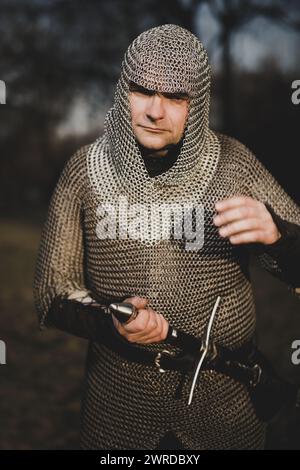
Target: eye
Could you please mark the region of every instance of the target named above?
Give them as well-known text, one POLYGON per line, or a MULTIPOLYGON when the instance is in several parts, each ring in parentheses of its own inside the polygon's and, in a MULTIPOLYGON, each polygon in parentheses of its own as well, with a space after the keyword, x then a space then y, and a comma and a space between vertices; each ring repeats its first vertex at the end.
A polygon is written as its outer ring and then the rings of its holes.
POLYGON ((151 96, 155 94, 155 92, 154 91, 142 88, 143 89, 136 90, 140 93, 147 96, 151 96))
POLYGON ((146 96, 150 96, 154 94, 155 92, 151 90, 145 88, 133 82, 130 82, 129 87, 130 92, 140 93, 141 94, 146 96))
POLYGON ((164 96, 169 99, 173 101, 179 101, 177 102, 187 101, 189 99, 187 94, 185 93, 165 93, 164 96))

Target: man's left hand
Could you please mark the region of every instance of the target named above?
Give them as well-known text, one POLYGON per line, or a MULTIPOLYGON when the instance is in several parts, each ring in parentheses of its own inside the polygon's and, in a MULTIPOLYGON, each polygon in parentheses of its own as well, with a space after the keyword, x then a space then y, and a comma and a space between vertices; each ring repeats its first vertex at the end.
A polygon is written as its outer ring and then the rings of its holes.
POLYGON ((218 201, 215 205, 218 215, 213 218, 214 223, 219 229, 219 233, 221 237, 228 238, 232 244, 261 243, 266 245, 274 243, 282 236, 277 228, 269 211, 263 203, 250 197, 242 196, 228 198, 224 200, 218 201))

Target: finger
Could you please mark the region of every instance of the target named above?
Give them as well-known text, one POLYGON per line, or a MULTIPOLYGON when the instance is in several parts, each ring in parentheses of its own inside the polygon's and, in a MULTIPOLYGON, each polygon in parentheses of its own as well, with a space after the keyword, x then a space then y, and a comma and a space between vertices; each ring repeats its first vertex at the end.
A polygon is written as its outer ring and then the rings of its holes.
POLYGON ((168 332, 169 324, 167 321, 161 314, 157 313, 158 321, 158 325, 156 330, 155 331, 155 335, 149 335, 149 336, 142 339, 143 343, 151 343, 164 341, 166 337, 168 332))
POLYGON ((141 332, 146 330, 150 317, 150 310, 148 309, 139 309, 139 312, 136 318, 123 326, 128 333, 134 334, 138 334, 141 332))
POLYGON ((138 343, 142 343, 155 342, 158 336, 157 333, 153 334, 144 334, 138 333, 140 334, 129 334, 127 338, 129 341, 138 343))
POLYGON ((143 297, 135 296, 133 297, 131 297, 124 300, 124 302, 130 303, 139 309, 144 309, 147 305, 149 303, 149 299, 143 297))
POLYGON ((124 336, 126 335, 126 331, 123 326, 121 322, 112 314, 112 319, 115 327, 120 334, 124 336))
POLYGON ((162 316, 164 315, 160 315, 161 322, 160 339, 159 341, 162 341, 166 339, 169 327, 169 322, 162 316))
POLYGON ((160 340, 163 332, 163 327, 164 321, 163 317, 160 313, 156 312, 156 316, 157 326, 154 332, 155 334, 155 340, 158 341, 160 340))
POLYGON ((159 324, 158 315, 152 310, 151 310, 147 313, 149 313, 148 321, 147 321, 146 325, 142 328, 138 334, 139 338, 139 339, 143 339, 147 337, 152 337, 156 335, 157 335, 158 328, 159 324))
POLYGON ((259 202, 254 199, 247 196, 235 196, 222 200, 218 201, 215 203, 215 207, 217 211, 223 211, 228 209, 232 209, 241 206, 252 206, 259 202))
POLYGON ((161 315, 158 314, 152 310, 150 316, 149 320, 145 329, 142 331, 138 333, 130 335, 133 341, 142 343, 158 341, 160 338, 162 328, 161 315))
POLYGON ((219 229, 219 233, 221 237, 228 237, 234 235, 236 235, 242 232, 254 230, 262 230, 263 228, 261 220, 257 218, 249 218, 251 219, 246 219, 234 222, 227 225, 223 226, 219 229))
POLYGON ((243 232, 239 234, 231 236, 229 238, 230 243, 235 244, 233 245, 239 244, 254 243, 258 243, 263 241, 263 233, 262 231, 252 230, 254 231, 249 231, 243 232))
POLYGON ((216 216, 214 217, 213 221, 216 226, 221 226, 238 220, 257 217, 258 213, 258 209, 252 206, 239 206, 239 207, 232 209, 225 210, 225 211, 220 213, 216 216))
POLYGON ((136 319, 129 323, 124 325, 127 333, 131 335, 131 337, 135 339, 139 338, 143 338, 153 331, 157 326, 157 320, 153 314, 154 312, 150 310, 140 309, 139 314, 136 319))

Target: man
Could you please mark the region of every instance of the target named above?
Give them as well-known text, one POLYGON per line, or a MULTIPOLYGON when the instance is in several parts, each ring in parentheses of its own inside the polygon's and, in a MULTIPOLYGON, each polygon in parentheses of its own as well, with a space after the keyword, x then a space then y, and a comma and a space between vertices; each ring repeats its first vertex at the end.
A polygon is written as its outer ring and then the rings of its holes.
MULTIPOLYGON (((265 424, 251 401, 246 381, 211 365, 200 371, 191 402, 191 374, 182 372, 189 355, 184 355, 184 361, 174 358, 175 368, 164 369, 162 364, 169 364, 174 355, 204 335, 217 299, 211 333, 215 344, 229 355, 241 353, 251 341, 255 330, 255 311, 248 268, 250 254, 256 255, 264 267, 285 281, 294 292, 299 285, 299 232, 300 212, 297 206, 247 148, 232 138, 214 132, 208 127, 210 74, 206 52, 197 38, 187 30, 175 25, 164 25, 142 33, 129 47, 125 55, 113 105, 106 118, 104 134, 91 145, 80 149, 68 162, 61 176, 52 199, 48 217, 42 236, 35 278, 35 297, 41 326, 54 326, 90 340, 82 412, 81 447, 99 449, 154 449, 165 434, 171 431, 187 449, 263 448, 265 424), (100 305, 118 301, 129 302, 137 308, 138 316, 130 322, 123 324, 113 315, 110 329, 103 321, 105 314, 100 305), (170 208, 191 216, 189 230, 180 238, 178 233, 181 223, 170 231, 164 232, 167 217, 157 215, 157 207, 170 208), (189 335, 185 347, 170 337, 170 325, 189 335), (196 240, 201 220, 204 226, 204 239, 196 240)), ((195 366, 199 359, 199 350, 192 359, 195 366)))

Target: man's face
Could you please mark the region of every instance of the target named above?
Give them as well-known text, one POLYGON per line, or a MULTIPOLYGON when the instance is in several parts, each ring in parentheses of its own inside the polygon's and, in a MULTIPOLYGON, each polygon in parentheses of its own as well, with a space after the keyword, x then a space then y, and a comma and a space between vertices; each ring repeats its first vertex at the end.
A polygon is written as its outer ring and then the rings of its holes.
POLYGON ((162 93, 146 89, 132 82, 131 81, 129 96, 133 131, 138 142, 144 147, 155 152, 161 151, 161 154, 171 146, 178 143, 182 137, 184 131, 186 120, 188 115, 189 101, 188 95, 184 93, 162 93))

